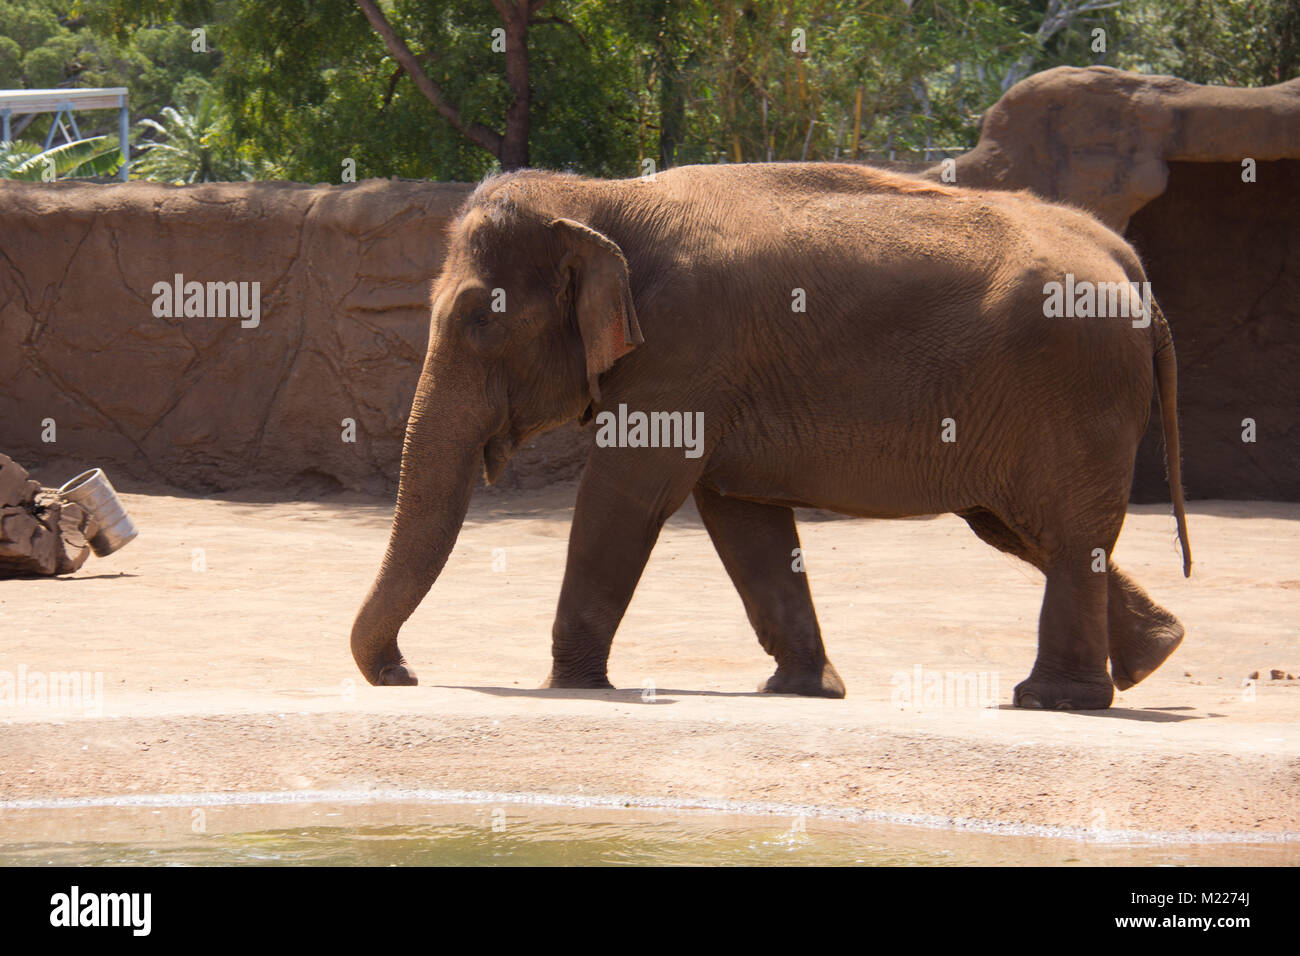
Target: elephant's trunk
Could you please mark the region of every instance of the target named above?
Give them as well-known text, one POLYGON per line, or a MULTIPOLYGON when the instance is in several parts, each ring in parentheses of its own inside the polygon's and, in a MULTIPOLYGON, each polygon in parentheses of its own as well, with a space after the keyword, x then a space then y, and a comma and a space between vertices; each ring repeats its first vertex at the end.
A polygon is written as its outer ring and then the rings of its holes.
POLYGON ((441 571, 457 539, 481 463, 484 445, 498 424, 480 382, 436 367, 429 361, 421 374, 405 436, 398 497, 389 541, 381 568, 355 619, 350 640, 354 659, 365 677, 371 684, 414 684, 418 682, 398 649, 397 632, 423 599, 441 571))

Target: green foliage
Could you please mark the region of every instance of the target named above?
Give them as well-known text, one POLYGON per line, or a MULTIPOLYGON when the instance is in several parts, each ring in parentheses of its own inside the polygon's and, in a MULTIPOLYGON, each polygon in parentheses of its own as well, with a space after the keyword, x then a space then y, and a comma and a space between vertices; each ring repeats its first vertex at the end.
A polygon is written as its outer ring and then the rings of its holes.
POLYGON ((160 122, 147 117, 138 124, 158 138, 137 143, 136 148, 143 153, 132 162, 132 172, 139 178, 182 184, 199 182, 253 179, 260 173, 265 175, 273 171, 240 149, 230 135, 228 118, 213 95, 204 95, 193 112, 184 107, 165 107, 160 122))
MULTIPOLYGON (((931 158, 968 148, 976 142, 979 117, 1015 79, 1052 66, 1102 64, 1226 85, 1262 85, 1290 79, 1300 73, 1300 4, 1293 0, 550 0, 538 10, 528 32, 531 98, 529 148, 532 165, 619 177, 686 162, 845 158, 931 158)), ((397 64, 353 0, 3 0, 0 4, 0 87, 129 86, 133 114, 150 137, 133 173, 177 181, 276 175, 306 181, 339 181, 345 159, 355 160, 357 175, 473 180, 498 167, 497 160, 445 119, 397 64), (195 51, 192 30, 205 30, 208 52, 195 51)), ((502 54, 492 50, 492 32, 503 24, 490 0, 381 0, 383 13, 462 119, 501 132, 512 97, 502 54)), ((112 114, 78 114, 84 133, 115 131, 112 114)), ((43 136, 50 118, 33 120, 27 138, 43 136)))
POLYGON ((1120 15, 1107 18, 1117 38, 1118 54, 1113 64, 1122 68, 1175 75, 1199 83, 1232 86, 1262 86, 1286 81, 1300 74, 1300 4, 1293 0, 1185 0, 1177 5, 1150 0, 1129 0, 1120 15))
MULTIPOLYGON (((224 37, 226 57, 240 68, 223 72, 223 94, 235 107, 235 134, 255 141, 259 151, 299 180, 338 181, 344 158, 355 159, 358 175, 473 180, 496 167, 495 158, 471 144, 444 119, 397 66, 353 0, 248 0, 224 37)), ((594 6, 572 3, 543 8, 567 23, 541 22, 530 30, 533 163, 556 168, 573 167, 599 173, 632 172, 635 159, 628 76, 622 74, 630 59, 607 24, 594 16, 594 6)), ((502 25, 494 8, 483 0, 452 0, 445 4, 398 2, 385 11, 390 21, 466 120, 499 129, 510 97, 501 54, 491 51, 492 30, 502 25)))
MULTIPOLYGON (((290 179, 338 182, 344 158, 355 159, 358 177, 377 176, 476 178, 492 165, 492 158, 466 141, 443 120, 396 67, 352 0, 249 0, 225 37, 226 55, 241 66, 222 75, 224 98, 233 105, 233 134, 252 143, 257 152, 284 168, 290 179)), ((471 116, 499 83, 498 71, 480 68, 473 74, 457 69, 449 84, 471 116)), ((473 23, 462 34, 438 40, 454 44, 464 59, 473 60, 468 33, 473 23)), ((393 13, 397 30, 406 31, 410 25, 393 13)), ((480 24, 490 23, 488 16, 480 16, 480 24)), ((418 53, 425 49, 408 40, 418 53)))
POLYGON ((0 142, 0 178, 30 181, 38 181, 76 177, 111 176, 120 170, 122 159, 117 138, 108 136, 95 136, 57 145, 45 150, 27 143, 0 142))
POLYGON ((869 149, 908 151, 967 144, 973 138, 979 112, 996 98, 996 78, 1029 42, 1003 8, 983 0, 857 0, 811 0, 782 4, 715 4, 700 0, 656 5, 670 12, 671 49, 648 78, 650 85, 670 83, 684 91, 685 121, 677 161, 821 159, 849 156, 856 138, 860 154, 869 149))
MULTIPOLYGON (((176 22, 117 32, 109 20, 112 5, 101 0, 5 0, 0 3, 0 88, 31 89, 70 87, 127 86, 133 117, 158 116, 166 105, 195 105, 202 93, 211 88, 211 78, 220 64, 219 56, 192 52, 189 29, 176 22)), ((88 135, 117 132, 117 116, 110 112, 78 112, 77 119, 82 132, 88 135)), ((52 117, 39 115, 17 119, 14 134, 43 140, 52 117)), ((215 6, 230 10, 232 1, 215 6)))

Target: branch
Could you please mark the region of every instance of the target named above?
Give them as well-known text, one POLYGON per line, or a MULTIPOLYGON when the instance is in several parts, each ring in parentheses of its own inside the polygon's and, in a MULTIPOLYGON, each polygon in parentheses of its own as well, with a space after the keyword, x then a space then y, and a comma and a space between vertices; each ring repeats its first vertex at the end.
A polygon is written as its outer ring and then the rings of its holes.
POLYGON ((435 108, 437 112, 465 137, 499 158, 503 136, 478 122, 465 123, 457 109, 448 103, 440 88, 421 67, 416 57, 402 39, 398 37, 373 0, 355 0, 358 5, 395 60, 411 77, 418 89, 435 108))
POLYGON ((380 111, 383 112, 390 104, 394 95, 397 84, 406 71, 400 64, 390 79, 385 97, 380 111))
MULTIPOLYGON (((1035 40, 1040 51, 1050 39, 1063 29, 1069 27, 1075 17, 1084 14, 1119 8, 1124 0, 1049 0, 1043 19, 1036 33, 1035 40)), ((1001 85, 1003 93, 1030 72, 1034 58, 1034 53, 1026 53, 1008 70, 1001 85)))
POLYGON ((555 24, 563 26, 571 30, 584 48, 590 50, 590 46, 583 35, 573 23, 558 16, 548 16, 544 17, 533 17, 528 20, 529 27, 547 24, 555 24))
POLYGON ((502 20, 508 22, 521 14, 525 17, 529 17, 544 5, 547 0, 492 0, 492 4, 496 9, 502 20))

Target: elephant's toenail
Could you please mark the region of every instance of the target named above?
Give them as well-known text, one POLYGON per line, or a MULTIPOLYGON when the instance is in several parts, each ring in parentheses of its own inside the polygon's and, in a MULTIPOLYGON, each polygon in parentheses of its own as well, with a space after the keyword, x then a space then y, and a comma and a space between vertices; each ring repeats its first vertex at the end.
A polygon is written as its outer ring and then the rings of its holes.
POLYGON ((418 686, 418 681, 413 671, 405 665, 388 665, 381 670, 378 683, 382 686, 418 686))

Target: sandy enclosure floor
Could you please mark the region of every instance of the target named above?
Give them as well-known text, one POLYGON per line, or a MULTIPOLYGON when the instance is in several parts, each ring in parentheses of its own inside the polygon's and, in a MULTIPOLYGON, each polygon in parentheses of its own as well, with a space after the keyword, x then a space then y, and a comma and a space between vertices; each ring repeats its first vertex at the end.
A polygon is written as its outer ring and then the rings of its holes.
POLYGON ((1300 846, 1300 680, 1269 679, 1272 668, 1300 676, 1300 504, 1195 502, 1189 514, 1195 576, 1182 579, 1172 519, 1161 506, 1132 509, 1115 558, 1189 629, 1184 645, 1162 669, 1099 713, 1036 713, 1010 709, 1011 690, 1032 666, 1042 582, 1036 571, 981 544, 957 517, 887 522, 806 518, 799 527, 828 651, 849 689, 843 702, 755 694, 772 669, 690 504, 667 525, 613 646, 610 692, 537 691, 548 669, 550 628, 561 580, 574 489, 527 495, 479 494, 444 574, 403 632, 402 647, 423 682, 416 688, 370 688, 353 668, 346 635, 385 546, 392 502, 346 497, 299 503, 123 494, 142 535, 126 549, 67 578, 0 582, 0 676, 75 671, 102 673, 102 702, 0 702, 0 803, 57 798, 220 791, 443 789, 665 798, 682 802, 742 801, 1063 831, 1247 834, 1300 846), (995 699, 992 709, 953 688, 938 693, 948 671, 995 699))

